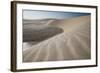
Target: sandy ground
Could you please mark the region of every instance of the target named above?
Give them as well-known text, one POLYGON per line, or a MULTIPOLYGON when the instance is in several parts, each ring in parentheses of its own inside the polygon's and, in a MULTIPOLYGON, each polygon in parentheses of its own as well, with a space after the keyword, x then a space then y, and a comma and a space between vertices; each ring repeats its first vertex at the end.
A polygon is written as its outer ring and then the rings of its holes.
POLYGON ((58 21, 56 20, 49 24, 52 25, 54 27, 58 27, 63 29, 64 31, 64 32, 52 37, 37 44, 29 46, 29 48, 25 50, 23 50, 23 62, 31 62, 46 61, 54 61, 69 60, 76 60, 85 59, 89 59, 91 58, 91 54, 90 50, 91 52, 90 45, 91 47, 90 42, 91 42, 90 33, 90 26, 91 22, 90 20, 90 16, 82 16, 75 18, 66 20, 62 20, 58 21))

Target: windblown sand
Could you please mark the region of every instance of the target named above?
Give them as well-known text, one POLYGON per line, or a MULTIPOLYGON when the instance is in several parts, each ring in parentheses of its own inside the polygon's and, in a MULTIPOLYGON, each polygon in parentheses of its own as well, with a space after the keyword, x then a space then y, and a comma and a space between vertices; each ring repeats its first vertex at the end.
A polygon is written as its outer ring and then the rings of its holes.
MULTIPOLYGON (((70 19, 62 20, 55 20, 49 23, 51 24, 48 24, 53 26, 51 27, 58 27, 63 29, 65 31, 52 37, 47 39, 47 40, 42 41, 37 44, 32 44, 27 47, 27 49, 23 50, 23 62, 30 62, 47 61, 58 61, 69 60, 73 60, 90 59, 91 57, 91 43, 90 45, 91 41, 90 30, 91 30, 90 28, 91 22, 90 24, 91 20, 89 15, 87 16, 82 16, 70 19)), ((49 32, 48 34, 50 34, 49 32)))

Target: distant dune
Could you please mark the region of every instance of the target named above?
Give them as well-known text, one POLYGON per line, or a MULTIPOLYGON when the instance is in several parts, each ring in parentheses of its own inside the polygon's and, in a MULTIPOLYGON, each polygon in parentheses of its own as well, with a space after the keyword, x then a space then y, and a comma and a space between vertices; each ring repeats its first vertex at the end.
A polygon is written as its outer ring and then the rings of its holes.
POLYGON ((91 20, 89 15, 87 16, 82 16, 71 19, 61 20, 55 20, 49 23, 50 27, 52 27, 59 28, 63 30, 63 32, 51 37, 46 40, 40 42, 40 43, 34 45, 30 45, 32 46, 26 50, 23 51, 23 62, 30 62, 47 61, 53 61, 70 60, 75 60, 86 59, 90 59, 91 57, 91 51, 90 46, 91 46, 90 42, 91 42, 90 34, 91 36, 90 31, 90 26, 91 28, 90 24, 91 20))

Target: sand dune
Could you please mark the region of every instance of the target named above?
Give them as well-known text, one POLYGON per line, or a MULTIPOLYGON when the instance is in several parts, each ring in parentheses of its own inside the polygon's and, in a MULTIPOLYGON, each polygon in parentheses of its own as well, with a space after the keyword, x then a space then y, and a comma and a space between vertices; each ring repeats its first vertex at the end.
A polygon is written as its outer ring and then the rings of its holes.
POLYGON ((33 42, 31 41, 38 42, 45 40, 58 34, 63 32, 63 29, 58 27, 52 27, 52 25, 49 25, 54 21, 56 21, 56 19, 43 19, 39 20, 24 20, 23 23, 24 21, 23 26, 23 41, 26 42, 31 42, 29 41, 33 42))
POLYGON ((54 61, 69 60, 75 60, 86 59, 90 59, 91 57, 90 53, 91 49, 90 50, 91 43, 90 45, 91 40, 90 35, 90 16, 81 16, 76 18, 65 20, 56 20, 49 24, 53 26, 51 27, 58 27, 63 29, 65 31, 61 33, 50 38, 39 43, 32 46, 26 50, 23 51, 23 62, 31 62, 46 61, 54 61))

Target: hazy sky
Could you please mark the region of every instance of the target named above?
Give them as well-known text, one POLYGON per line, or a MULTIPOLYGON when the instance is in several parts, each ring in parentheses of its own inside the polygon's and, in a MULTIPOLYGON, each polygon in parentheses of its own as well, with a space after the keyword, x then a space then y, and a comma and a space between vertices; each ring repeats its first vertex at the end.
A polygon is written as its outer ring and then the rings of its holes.
POLYGON ((85 13, 71 12, 60 12, 56 11, 58 12, 54 11, 46 11, 32 10, 23 10, 23 19, 44 19, 48 18, 59 19, 66 19, 80 16, 89 15, 91 14, 89 13, 85 13))

